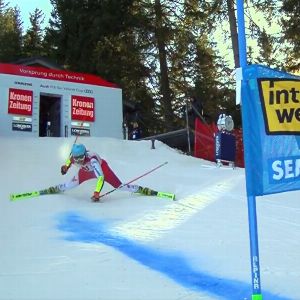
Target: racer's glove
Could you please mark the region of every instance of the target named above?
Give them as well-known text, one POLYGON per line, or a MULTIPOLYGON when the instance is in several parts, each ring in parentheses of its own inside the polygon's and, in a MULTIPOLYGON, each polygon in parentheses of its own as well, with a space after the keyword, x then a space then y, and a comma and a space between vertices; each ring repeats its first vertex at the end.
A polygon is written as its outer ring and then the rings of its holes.
POLYGON ((100 192, 96 192, 96 190, 91 198, 92 201, 97 202, 100 200, 100 192))
POLYGON ((64 164, 61 168, 61 174, 64 175, 68 172, 68 167, 65 165, 64 164))

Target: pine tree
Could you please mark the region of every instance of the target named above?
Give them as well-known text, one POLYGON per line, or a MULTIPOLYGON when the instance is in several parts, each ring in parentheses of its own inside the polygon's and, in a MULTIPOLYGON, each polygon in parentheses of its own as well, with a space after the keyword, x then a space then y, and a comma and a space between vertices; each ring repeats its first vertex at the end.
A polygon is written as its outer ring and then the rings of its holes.
POLYGON ((278 63, 275 56, 276 54, 276 42, 275 38, 271 36, 266 33, 265 29, 263 29, 260 33, 258 39, 258 44, 260 45, 260 49, 259 53, 260 55, 257 60, 259 64, 265 64, 271 67, 278 67, 278 63))
POLYGON ((0 61, 5 62, 11 62, 21 56, 22 36, 22 23, 20 19, 20 12, 18 8, 9 8, 5 2, 0 0, 0 57, 0 61))
POLYGON ((282 0, 282 6, 280 11, 283 15, 281 19, 281 22, 284 34, 283 39, 288 42, 287 49, 286 64, 287 70, 291 71, 295 71, 300 72, 300 38, 299 34, 300 30, 300 21, 298 17, 300 9, 300 2, 297 0, 282 0))
POLYGON ((23 53, 25 57, 41 56, 45 54, 43 51, 43 32, 42 25, 44 21, 44 15, 42 11, 36 8, 33 13, 30 13, 30 22, 31 26, 28 28, 24 37, 23 53))

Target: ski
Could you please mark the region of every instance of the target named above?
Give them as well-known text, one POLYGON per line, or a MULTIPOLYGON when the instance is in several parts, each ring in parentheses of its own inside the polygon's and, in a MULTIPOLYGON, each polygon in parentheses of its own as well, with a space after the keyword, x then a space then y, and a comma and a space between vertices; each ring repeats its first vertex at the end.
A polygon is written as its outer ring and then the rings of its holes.
MULTIPOLYGON (((10 194, 10 201, 16 201, 23 200, 36 197, 43 195, 52 194, 56 194, 52 192, 49 192, 49 189, 45 189, 47 190, 36 191, 21 193, 10 194)), ((142 193, 140 194, 142 195, 151 196, 155 196, 161 198, 167 198, 173 200, 175 200, 175 194, 172 193, 160 192, 155 191, 151 190, 152 191, 146 194, 142 193)))
POLYGON ((175 200, 175 194, 171 193, 156 191, 146 187, 140 187, 138 191, 136 193, 141 195, 150 196, 155 196, 161 198, 167 198, 173 200, 175 200))
POLYGON ((10 201, 15 201, 22 200, 30 198, 32 198, 40 196, 40 192, 38 191, 34 191, 30 192, 20 193, 11 194, 10 197, 10 201))
POLYGON ((155 196, 162 198, 168 198, 172 200, 175 200, 175 194, 171 193, 161 192, 157 192, 157 195, 155 196))
POLYGON ((57 187, 49 187, 51 188, 43 189, 45 190, 27 192, 23 193, 18 193, 10 194, 10 201, 15 201, 28 199, 40 196, 42 195, 55 194, 59 193, 59 189, 58 191, 57 187))

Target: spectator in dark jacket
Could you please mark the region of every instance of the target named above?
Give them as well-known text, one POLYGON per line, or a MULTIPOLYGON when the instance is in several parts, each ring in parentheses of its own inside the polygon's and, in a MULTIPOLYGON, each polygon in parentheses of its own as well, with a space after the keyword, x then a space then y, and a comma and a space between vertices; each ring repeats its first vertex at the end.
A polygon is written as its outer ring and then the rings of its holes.
POLYGON ((140 128, 138 123, 137 122, 133 122, 133 126, 132 130, 130 134, 130 139, 133 140, 137 140, 141 138, 142 136, 142 132, 140 128))

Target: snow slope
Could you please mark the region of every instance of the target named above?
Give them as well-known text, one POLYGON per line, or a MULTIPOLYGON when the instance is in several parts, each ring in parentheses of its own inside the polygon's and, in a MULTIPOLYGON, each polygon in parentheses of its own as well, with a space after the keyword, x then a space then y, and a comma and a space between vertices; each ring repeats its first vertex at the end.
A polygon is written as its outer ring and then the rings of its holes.
MULTIPOLYGON (((1 153, 0 242, 0 300, 7 300, 149 300, 208 300, 217 299, 240 300, 251 299, 251 283, 247 207, 244 170, 238 168, 234 170, 227 167, 216 168, 214 164, 182 154, 159 142, 155 143, 156 149, 151 149, 151 141, 127 141, 105 138, 79 138, 89 149, 97 152, 106 159, 122 181, 126 182, 168 160, 167 165, 136 182, 154 189, 176 193, 177 201, 136 195, 127 192, 117 191, 104 198, 101 203, 91 203, 90 198, 96 181, 90 181, 65 194, 46 196, 14 202, 9 202, 9 193, 22 192, 45 188, 69 179, 76 170, 74 166, 66 176, 60 175, 60 168, 68 155, 74 138, 0 138, 2 149, 1 153)), ((257 198, 257 208, 262 292, 266 300, 300 300, 300 191, 257 198)), ((112 188, 106 183, 104 193, 112 188)))

